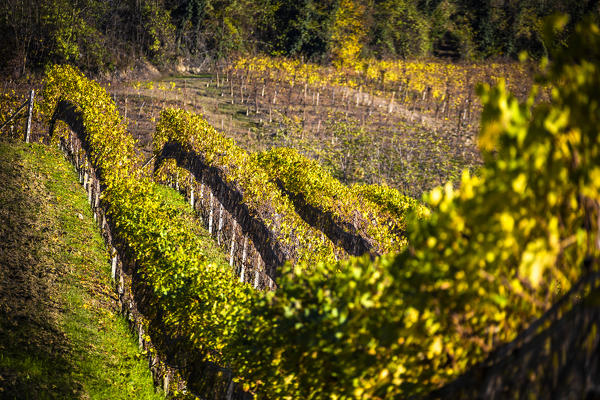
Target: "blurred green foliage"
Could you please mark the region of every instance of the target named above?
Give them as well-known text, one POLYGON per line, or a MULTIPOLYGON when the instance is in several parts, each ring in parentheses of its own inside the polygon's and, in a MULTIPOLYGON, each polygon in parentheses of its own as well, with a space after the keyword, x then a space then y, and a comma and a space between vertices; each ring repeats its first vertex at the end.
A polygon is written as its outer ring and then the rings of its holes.
MULTIPOLYGON (((536 90, 522 104, 502 85, 479 89, 484 107, 481 138, 485 161, 477 177, 464 172, 459 191, 448 185, 433 190, 425 197, 432 213, 422 221, 414 217, 407 227, 408 249, 395 256, 373 260, 366 258, 342 261, 336 267, 321 263, 307 272, 301 265, 283 276, 278 291, 259 300, 247 316, 247 332, 234 343, 234 365, 247 380, 249 376, 261 398, 411 398, 446 383, 482 359, 499 344, 512 340, 527 324, 540 315, 586 273, 586 261, 599 255, 598 205, 600 200, 600 147, 598 142, 600 111, 600 29, 594 23, 579 26, 567 49, 554 54, 555 60, 539 80, 554 85, 552 102, 535 105, 536 90)), ((547 31, 558 31, 568 20, 563 17, 551 20, 547 31)))

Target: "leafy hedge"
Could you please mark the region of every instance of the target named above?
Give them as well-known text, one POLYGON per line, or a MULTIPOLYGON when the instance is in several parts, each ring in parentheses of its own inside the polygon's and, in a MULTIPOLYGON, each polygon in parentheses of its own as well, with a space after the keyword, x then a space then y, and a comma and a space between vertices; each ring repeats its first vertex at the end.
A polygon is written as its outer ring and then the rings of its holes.
MULTIPOLYGON (((173 141, 202 155, 209 166, 214 166, 225 172, 227 179, 234 182, 243 194, 245 202, 256 216, 279 215, 279 219, 265 218, 272 230, 279 233, 280 240, 284 243, 294 245, 299 253, 299 261, 316 262, 334 260, 333 254, 342 255, 342 250, 332 251, 333 246, 328 239, 322 246, 323 236, 319 231, 319 226, 309 226, 298 216, 299 210, 278 188, 278 184, 282 184, 284 190, 294 195, 301 195, 309 206, 314 207, 322 213, 330 213, 340 226, 357 226, 356 232, 372 242, 375 253, 387 253, 401 250, 407 244, 403 234, 405 227, 405 214, 414 208, 420 207, 417 201, 403 196, 394 189, 372 185, 350 189, 332 177, 315 162, 304 157, 291 149, 278 148, 264 153, 249 153, 237 146, 234 141, 220 134, 200 116, 186 111, 175 109, 167 109, 162 111, 157 127, 154 140, 155 155, 159 153, 166 142, 173 141)), ((187 176, 187 171, 177 171, 172 162, 168 168, 161 169, 161 175, 167 170, 182 177, 187 176)), ((182 178, 183 186, 189 179, 182 178)))
POLYGON ((297 259, 291 262, 304 261, 309 265, 321 261, 335 262, 337 256, 343 254, 342 250, 337 248, 323 235, 300 218, 288 198, 269 180, 266 172, 249 153, 237 146, 233 140, 225 137, 200 116, 190 112, 178 109, 166 109, 161 112, 154 137, 154 152, 158 155, 166 142, 177 142, 189 150, 193 150, 203 157, 206 164, 223 171, 228 181, 233 182, 242 194, 243 200, 253 215, 263 220, 269 229, 275 233, 278 240, 285 245, 293 247, 297 255, 297 259))
POLYGON ((59 100, 68 100, 77 105, 82 115, 91 151, 88 155, 94 166, 101 171, 101 179, 105 189, 102 194, 102 201, 116 229, 119 242, 125 246, 125 251, 132 254, 144 282, 153 289, 155 297, 151 300, 157 315, 162 315, 167 331, 154 334, 185 338, 188 345, 203 354, 207 360, 221 361, 220 351, 234 330, 243 326, 236 322, 246 309, 245 305, 251 303, 249 298, 256 295, 248 286, 239 282, 226 263, 214 263, 205 257, 202 242, 176 211, 168 207, 161 201, 155 183, 148 178, 143 177, 138 167, 140 161, 134 149, 134 140, 127 132, 110 97, 103 88, 70 66, 55 66, 46 73, 43 108, 47 117, 51 116, 59 100))
MULTIPOLYGON (((534 105, 535 91, 524 104, 506 92, 504 86, 481 88, 483 110, 481 144, 485 162, 478 177, 464 173, 459 191, 449 185, 433 190, 426 198, 432 214, 424 221, 414 213, 408 216, 408 248, 396 256, 385 256, 372 261, 365 257, 332 264, 298 265, 283 275, 277 292, 255 293, 238 283, 227 270, 204 262, 191 234, 163 215, 149 194, 149 182, 120 175, 118 160, 130 159, 112 139, 103 140, 104 130, 94 131, 94 156, 105 168, 113 160, 117 174, 105 196, 111 212, 137 258, 147 280, 154 286, 158 306, 165 310, 171 323, 214 359, 231 368, 258 398, 403 398, 424 393, 447 382, 484 357, 496 345, 510 340, 572 285, 584 272, 585 260, 599 255, 598 217, 600 185, 600 28, 591 24, 580 26, 568 49, 558 54, 543 79, 561 84, 553 89, 553 103, 534 105)), ((95 99, 108 97, 101 93, 88 100, 73 91, 95 92, 97 85, 87 82, 83 87, 58 82, 84 79, 80 75, 60 67, 49 74, 54 93, 76 98, 91 127, 103 125, 104 114, 96 112, 95 99)))
POLYGON ((429 210, 412 197, 406 196, 401 193, 396 189, 390 187, 384 184, 355 184, 350 188, 356 195, 365 200, 372 202, 378 208, 379 212, 388 214, 390 218, 394 220, 395 224, 395 228, 404 231, 406 227, 405 220, 407 214, 414 211, 421 217, 425 217, 429 215, 429 210))
POLYGON ((376 185, 358 186, 359 190, 349 188, 334 178, 316 162, 307 158, 290 148, 276 148, 255 155, 258 162, 268 173, 272 180, 282 185, 285 190, 295 196, 300 196, 307 205, 332 216, 336 224, 348 227, 355 233, 367 239, 372 246, 375 253, 382 254, 399 251, 407 245, 404 235, 406 214, 419 206, 417 201, 403 196, 395 190, 376 185), (388 201, 385 206, 380 206, 384 201, 388 201), (395 208, 390 212, 392 203, 395 208))

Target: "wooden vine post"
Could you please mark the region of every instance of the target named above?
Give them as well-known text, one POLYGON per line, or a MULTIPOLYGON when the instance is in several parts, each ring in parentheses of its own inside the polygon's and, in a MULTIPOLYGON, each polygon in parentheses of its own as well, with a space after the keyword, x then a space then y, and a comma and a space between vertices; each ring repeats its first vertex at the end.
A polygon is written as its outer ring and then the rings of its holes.
POLYGON ((34 91, 33 89, 30 91, 28 112, 27 123, 25 141, 27 143, 31 142, 30 141, 31 124, 33 111, 34 97, 34 91))
MULTIPOLYGON (((31 89, 29 99, 22 104, 13 114, 0 125, 0 130, 10 123, 25 107, 25 106, 29 105, 28 110, 28 115, 27 122, 26 131, 24 139, 26 143, 30 142, 31 123, 33 112, 34 90, 31 89)), ((11 133, 13 128, 11 124, 11 133)))

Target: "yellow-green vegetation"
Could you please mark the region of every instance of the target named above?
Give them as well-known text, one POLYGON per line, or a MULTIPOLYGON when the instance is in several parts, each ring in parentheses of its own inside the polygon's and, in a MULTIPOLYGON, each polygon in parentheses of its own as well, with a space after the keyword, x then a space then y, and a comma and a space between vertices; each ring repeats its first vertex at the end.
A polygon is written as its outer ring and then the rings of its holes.
MULTIPOLYGON (((372 244, 374 252, 381 254, 400 251, 407 243, 403 235, 405 227, 404 219, 407 213, 419 204, 413 199, 409 200, 396 191, 394 200, 397 204, 396 213, 382 213, 380 208, 366 196, 361 196, 353 190, 335 179, 316 162, 303 156, 293 149, 285 148, 276 148, 265 152, 256 154, 256 158, 261 166, 268 172, 270 179, 282 185, 285 190, 295 196, 302 196, 302 201, 324 213, 328 213, 333 216, 333 220, 340 226, 353 226, 352 230, 369 240, 372 244)), ((381 188, 381 193, 386 189, 381 188)), ((393 190, 388 188, 388 193, 393 190)))
POLYGON ((307 266, 320 260, 334 262, 337 254, 342 252, 317 230, 302 220, 295 211, 292 203, 277 187, 273 182, 269 181, 269 176, 252 155, 236 145, 234 141, 225 137, 219 133, 199 115, 179 109, 164 109, 157 125, 154 140, 155 154, 159 154, 165 143, 171 141, 179 143, 187 149, 195 151, 204 158, 207 165, 216 167, 224 172, 227 180, 235 183, 242 193, 244 202, 254 216, 261 217, 269 229, 275 233, 278 240, 285 245, 294 246, 297 256, 295 261, 307 261, 307 266))
POLYGON ((401 60, 381 60, 367 59, 355 61, 343 67, 334 68, 310 63, 304 63, 297 60, 259 56, 238 58, 231 68, 246 71, 251 74, 263 76, 266 81, 278 81, 291 85, 339 86, 370 91, 378 95, 389 95, 395 91, 394 103, 409 106, 424 99, 438 103, 448 101, 448 107, 457 107, 464 104, 469 98, 477 82, 497 83, 501 78, 507 81, 511 89, 520 92, 530 85, 530 76, 525 66, 517 63, 487 63, 462 65, 443 61, 401 60))
MULTIPOLYGON (((380 212, 387 214, 389 219, 393 221, 395 220, 404 221, 408 212, 416 212, 417 217, 424 217, 429 215, 429 210, 413 198, 403 195, 399 191, 384 184, 380 185, 372 184, 355 184, 350 188, 356 195, 363 199, 374 203, 375 207, 379 208, 380 212)), ((404 223, 398 223, 396 228, 405 229, 404 223)))
MULTIPOLYGON (((155 289, 156 304, 172 327, 196 349, 208 352, 208 358, 231 368, 248 389, 261 398, 404 398, 424 393, 450 380, 484 357, 496 345, 508 341, 583 275, 584 259, 597 256, 598 224, 596 203, 600 200, 600 107, 600 29, 594 24, 581 25, 565 50, 558 52, 540 79, 554 85, 550 104, 534 104, 535 90, 523 104, 506 91, 505 85, 480 90, 483 107, 481 142, 484 150, 484 164, 476 177, 464 172, 459 191, 449 184, 426 195, 431 214, 424 220, 415 212, 409 216, 406 234, 409 245, 403 252, 371 260, 367 257, 344 261, 287 267, 275 292, 258 293, 239 283, 227 268, 207 262, 195 237, 175 216, 165 215, 151 194, 151 181, 119 173, 119 169, 134 168, 120 143, 104 139, 105 126, 115 119, 101 108, 111 100, 100 87, 73 70, 56 66, 47 77, 49 110, 61 95, 79 104, 92 140, 92 161, 106 173, 109 187, 104 196, 122 237, 139 264, 145 280, 155 289)), ((235 157, 233 145, 224 145, 207 159, 235 157)), ((194 148, 183 125, 169 133, 194 148)), ((128 144, 124 130, 119 130, 120 140, 128 144)), ((166 115, 185 115, 179 111, 169 111, 166 115)), ((565 24, 558 18, 552 29, 565 24)), ((210 145, 214 135, 203 140, 210 145)))
POLYGON ((341 0, 338 8, 334 16, 334 19, 331 36, 331 51, 334 64, 339 68, 343 67, 347 64, 353 65, 359 57, 366 34, 365 29, 361 22, 364 18, 366 11, 365 5, 358 1, 352 0, 341 0))
POLYGON ((147 363, 126 323, 117 311, 110 278, 110 262, 106 248, 93 221, 85 193, 78 184, 75 172, 58 150, 35 144, 31 145, 9 141, 0 138, 0 283, 0 397, 8 399, 63 399, 80 398, 103 399, 161 399, 162 395, 156 393, 147 363))
POLYGON ((237 322, 240 316, 246 309, 239 304, 248 304, 252 290, 247 285, 240 283, 229 266, 208 256, 205 241, 189 223, 187 218, 162 198, 160 191, 152 180, 143 176, 137 166, 137 160, 133 147, 133 139, 127 134, 113 103, 105 90, 70 66, 56 66, 48 70, 46 77, 43 109, 48 117, 60 99, 66 99, 76 104, 83 118, 90 150, 88 156, 96 169, 102 172, 101 179, 106 186, 102 196, 102 201, 117 230, 124 250, 133 256, 143 279, 154 291, 154 298, 148 300, 158 315, 162 315, 166 331, 153 334, 176 335, 187 340, 187 345, 204 355, 207 359, 219 361, 221 350, 227 342, 232 331, 241 327, 237 322))

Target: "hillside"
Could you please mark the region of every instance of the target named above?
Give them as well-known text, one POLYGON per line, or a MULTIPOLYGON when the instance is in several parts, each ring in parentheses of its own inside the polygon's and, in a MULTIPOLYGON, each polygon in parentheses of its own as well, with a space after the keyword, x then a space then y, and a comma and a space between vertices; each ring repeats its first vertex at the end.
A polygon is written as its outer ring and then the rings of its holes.
POLYGON ((84 191, 77 183, 77 175, 57 149, 37 144, 28 145, 1 139, 0 144, 0 270, 0 399, 80 398, 85 399, 161 399, 162 395, 156 394, 147 363, 125 321, 119 314, 110 278, 110 262, 107 251, 92 218, 84 191))
MULTIPOLYGON (((141 359, 146 358, 155 384, 169 397, 221 400, 444 398, 597 398, 600 309, 600 28, 591 17, 574 28, 568 15, 555 15, 533 31, 545 35, 550 58, 541 62, 461 63, 414 60, 381 60, 369 53, 374 45, 363 40, 376 22, 366 17, 407 2, 335 1, 320 64, 271 55, 236 54, 228 38, 218 36, 215 62, 201 74, 108 84, 71 64, 54 64, 46 67, 33 116, 49 147, 11 142, 24 134, 19 122, 7 126, 0 147, 1 265, 0 376, 10 397, 28 389, 33 397, 43 397, 46 391, 65 397, 154 397, 141 359), (75 168, 88 196, 77 189, 76 177, 55 146, 75 168), (128 323, 103 310, 120 309, 128 323), (140 352, 126 331, 134 330, 140 352), (133 376, 140 376, 139 384, 124 384, 133 376)), ((178 2, 138 2, 134 6, 152 21, 150 49, 158 57, 171 18, 188 18, 184 31, 202 19, 198 34, 210 42, 211 17, 226 13, 224 26, 243 36, 242 44, 261 37, 260 29, 248 35, 236 13, 244 3, 187 2, 186 17, 176 13, 178 2)), ((528 2, 490 1, 475 20, 512 28, 523 26, 507 16, 535 19, 549 10, 528 2)), ((404 9, 416 21, 448 11, 454 19, 473 9, 468 1, 417 2, 404 9)), ((14 92, 7 81, 0 103, 2 121, 21 104, 29 86, 14 92)), ((267 1, 244 11, 254 17, 287 9, 288 3, 267 1)), ((444 49, 451 58, 457 37, 444 34, 444 49)), ((574 16, 591 8, 564 2, 574 16)), ((279 27, 277 19, 257 21, 255 27, 279 27)), ((103 11, 91 0, 85 13, 103 11)), ((149 39, 141 29, 137 40, 149 39)), ((549 9, 561 3, 548 0, 549 9)))

